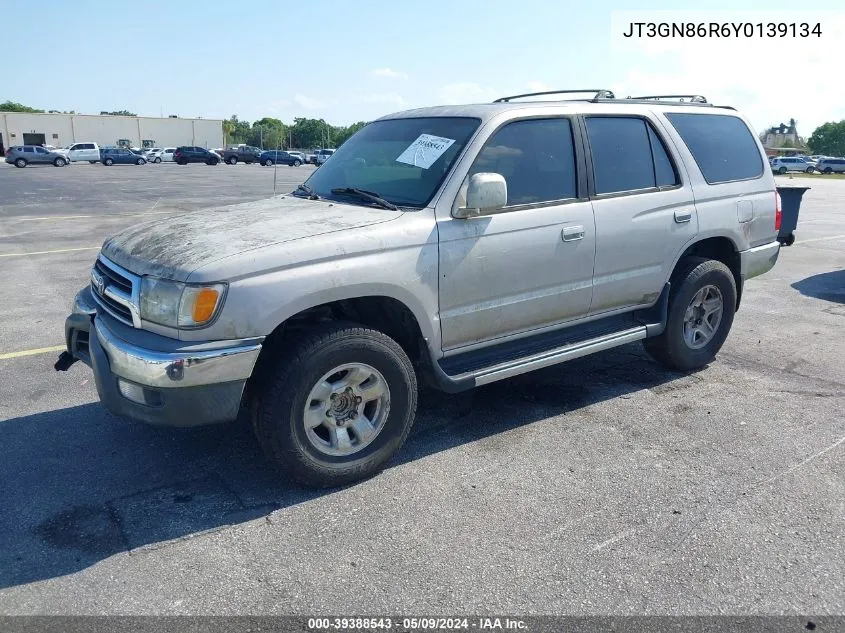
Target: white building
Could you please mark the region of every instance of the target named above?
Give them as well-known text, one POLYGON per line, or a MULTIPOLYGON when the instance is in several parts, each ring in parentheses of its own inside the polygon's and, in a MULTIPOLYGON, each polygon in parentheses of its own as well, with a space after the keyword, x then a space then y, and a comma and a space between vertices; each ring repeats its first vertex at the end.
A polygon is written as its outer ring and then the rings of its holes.
POLYGON ((30 144, 63 147, 76 142, 94 142, 102 146, 126 145, 132 147, 199 146, 212 149, 223 146, 222 119, 160 118, 101 115, 0 112, 0 145, 4 149, 14 145, 30 144))

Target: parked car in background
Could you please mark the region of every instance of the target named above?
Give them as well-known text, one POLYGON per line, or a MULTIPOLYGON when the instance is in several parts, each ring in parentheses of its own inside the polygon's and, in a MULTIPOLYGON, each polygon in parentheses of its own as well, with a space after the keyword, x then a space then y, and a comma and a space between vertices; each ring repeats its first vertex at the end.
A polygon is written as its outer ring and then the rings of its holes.
POLYGON ((148 162, 155 163, 157 164, 163 162, 173 162, 174 160, 173 155, 177 148, 162 148, 150 153, 147 157, 148 162))
POLYGON ((259 157, 259 163, 265 166, 270 166, 276 164, 281 164, 298 167, 302 164, 301 158, 286 151, 278 150, 269 150, 261 153, 259 157))
POLYGON ((784 174, 788 172, 800 172, 813 173, 815 170, 815 165, 804 157, 775 157, 770 164, 773 171, 779 174, 784 174))
POLYGON ((315 164, 318 166, 323 164, 336 150, 334 149, 320 149, 315 154, 315 164))
POLYGON ((128 164, 143 165, 147 162, 145 158, 138 153, 134 152, 130 149, 122 148, 106 148, 101 150, 101 160, 104 166, 110 166, 116 164, 128 164))
POLYGON ((308 162, 305 155, 301 152, 297 151, 292 151, 288 150, 288 153, 293 156, 299 158, 302 164, 304 164, 308 162))
POLYGON ((97 143, 89 142, 82 142, 70 145, 67 149, 66 154, 70 162, 80 162, 87 161, 93 164, 100 161, 100 147, 97 143))
POLYGON ((142 150, 142 154, 150 163, 149 158, 150 156, 155 153, 161 151, 161 148, 154 147, 152 148, 146 148, 142 150))
POLYGON ((6 151, 5 158, 5 162, 9 164, 13 164, 20 169, 30 164, 52 164, 57 167, 62 167, 68 165, 68 160, 66 156, 59 152, 50 151, 41 146, 27 145, 22 146, 12 146, 6 151))
POLYGON ((44 148, 51 152, 53 152, 61 154, 66 156, 67 154, 67 149, 65 148, 60 148, 55 146, 49 145, 43 145, 44 148))
POLYGON ((190 146, 182 146, 177 148, 173 155, 173 160, 180 165, 185 165, 189 163, 204 163, 210 165, 216 165, 222 160, 220 156, 202 147, 190 146))
POLYGON ((251 164, 258 161, 263 151, 257 147, 242 145, 232 146, 225 149, 221 154, 222 158, 227 164, 234 165, 239 162, 243 162, 247 164, 251 164))
POLYGON ((845 158, 823 158, 816 164, 815 170, 825 174, 838 173, 845 173, 845 158))

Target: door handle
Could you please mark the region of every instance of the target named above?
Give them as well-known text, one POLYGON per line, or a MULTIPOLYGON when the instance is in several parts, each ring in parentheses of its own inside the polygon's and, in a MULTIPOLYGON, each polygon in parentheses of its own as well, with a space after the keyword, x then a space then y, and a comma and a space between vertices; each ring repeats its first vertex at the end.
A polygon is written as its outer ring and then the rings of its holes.
POLYGON ((674 219, 676 223, 683 223, 690 222, 692 217, 692 212, 689 210, 676 210, 674 213, 674 219))
POLYGON ((574 241, 584 239, 585 231, 583 226, 577 225, 579 226, 571 226, 563 228, 561 233, 563 241, 574 241))

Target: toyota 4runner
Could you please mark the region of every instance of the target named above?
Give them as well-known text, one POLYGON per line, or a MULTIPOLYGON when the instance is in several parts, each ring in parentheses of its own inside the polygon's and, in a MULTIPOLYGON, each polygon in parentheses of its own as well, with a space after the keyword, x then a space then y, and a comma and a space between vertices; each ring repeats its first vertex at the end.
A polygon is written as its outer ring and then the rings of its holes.
POLYGON ((728 336, 746 281, 771 269, 778 258, 779 198, 759 140, 735 109, 710 105, 702 97, 679 101, 669 97, 616 98, 607 90, 579 99, 562 90, 566 100, 531 102, 512 97, 489 104, 424 108, 383 117, 360 130, 296 191, 267 200, 210 209, 130 228, 106 240, 65 324, 67 348, 56 367, 64 370, 77 358, 91 366, 102 403, 115 414, 157 425, 188 426, 230 421, 248 414, 260 445, 288 474, 309 485, 335 485, 360 479, 379 470, 404 442, 414 421, 419 380, 453 393, 639 340, 654 358, 676 370, 691 370, 711 363, 728 336))

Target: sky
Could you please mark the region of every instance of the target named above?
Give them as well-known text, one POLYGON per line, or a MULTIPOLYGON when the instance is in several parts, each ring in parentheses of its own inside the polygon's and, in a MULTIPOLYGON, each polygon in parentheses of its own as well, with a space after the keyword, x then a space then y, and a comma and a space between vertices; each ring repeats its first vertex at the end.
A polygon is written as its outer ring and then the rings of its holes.
POLYGON ((635 94, 695 93, 744 112, 758 132, 795 117, 800 135, 808 137, 820 123, 845 119, 845 85, 841 50, 845 39, 845 4, 842 0, 805 3, 778 1, 697 3, 695 12, 686 11, 684 2, 594 2, 474 0, 372 1, 314 0, 168 2, 153 0, 125 3, 85 1, 45 3, 0 0, 7 52, 0 66, 0 101, 11 100, 42 109, 73 110, 84 113, 126 109, 147 116, 227 118, 233 114, 249 122, 268 115, 291 123, 294 117, 322 118, 338 126, 415 107, 448 103, 487 102, 504 95, 549 89, 608 88, 620 96, 635 94), (810 38, 624 39, 629 22, 668 21, 819 22, 823 35, 810 38), (23 55, 12 55, 14 41, 30 40, 23 55))

